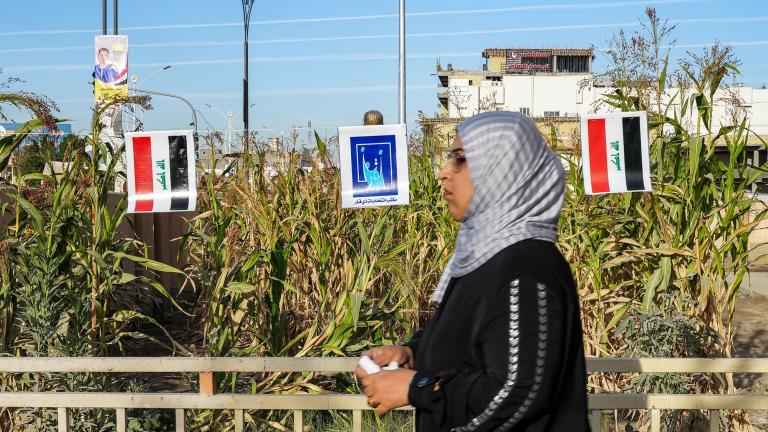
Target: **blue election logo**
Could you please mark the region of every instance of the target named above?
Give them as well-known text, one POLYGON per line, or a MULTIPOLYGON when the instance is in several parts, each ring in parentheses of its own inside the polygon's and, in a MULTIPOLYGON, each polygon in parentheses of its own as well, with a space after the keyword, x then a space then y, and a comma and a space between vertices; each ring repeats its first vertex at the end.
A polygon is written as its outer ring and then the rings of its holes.
POLYGON ((382 135, 380 136, 350 137, 351 155, 351 167, 353 190, 353 197, 362 197, 398 195, 397 180, 396 135, 382 135))

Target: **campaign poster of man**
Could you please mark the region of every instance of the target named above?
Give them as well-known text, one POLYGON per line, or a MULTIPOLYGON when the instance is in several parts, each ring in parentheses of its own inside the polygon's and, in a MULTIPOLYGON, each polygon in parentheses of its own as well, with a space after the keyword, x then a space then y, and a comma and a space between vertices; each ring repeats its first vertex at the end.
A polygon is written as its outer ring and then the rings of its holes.
POLYGON ((111 97, 128 95, 128 37, 119 35, 103 35, 95 37, 95 48, 94 52, 95 56, 94 67, 92 74, 94 80, 95 92, 94 91, 96 101, 98 102, 111 97))

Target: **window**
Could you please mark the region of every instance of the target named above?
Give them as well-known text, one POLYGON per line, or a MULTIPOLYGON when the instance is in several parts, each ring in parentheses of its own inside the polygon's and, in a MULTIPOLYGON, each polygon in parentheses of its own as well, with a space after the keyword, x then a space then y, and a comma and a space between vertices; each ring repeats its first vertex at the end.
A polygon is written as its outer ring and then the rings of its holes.
POLYGON ((560 117, 560 112, 558 111, 544 111, 544 117, 560 117))
POLYGON ((521 107, 519 112, 527 116, 530 116, 530 108, 528 107, 521 107))
POLYGON ((471 86, 473 85, 473 80, 468 80, 468 85, 471 86))

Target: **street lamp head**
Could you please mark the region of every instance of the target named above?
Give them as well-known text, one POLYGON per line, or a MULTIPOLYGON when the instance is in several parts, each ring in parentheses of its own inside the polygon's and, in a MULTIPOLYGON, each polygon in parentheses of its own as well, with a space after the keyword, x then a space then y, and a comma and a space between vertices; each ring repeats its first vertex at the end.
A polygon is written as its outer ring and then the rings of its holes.
POLYGON ((173 66, 171 65, 167 65, 163 67, 162 70, 166 70, 171 68, 173 66))

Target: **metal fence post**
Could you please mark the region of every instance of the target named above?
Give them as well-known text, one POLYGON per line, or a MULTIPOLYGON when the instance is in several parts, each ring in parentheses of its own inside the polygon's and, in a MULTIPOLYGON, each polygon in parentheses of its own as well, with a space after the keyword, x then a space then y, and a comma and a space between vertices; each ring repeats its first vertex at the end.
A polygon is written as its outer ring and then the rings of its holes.
POLYGON ((185 432, 185 416, 184 409, 175 409, 175 431, 178 432, 185 432))
POLYGON ((243 432, 244 430, 244 413, 242 409, 237 409, 234 411, 235 417, 235 432, 243 432))
POLYGON ((304 430, 303 423, 303 410, 294 410, 293 413, 293 431, 296 432, 301 432, 304 430))
POLYGON ((199 391, 201 395, 207 396, 211 396, 216 393, 216 389, 215 374, 212 372, 199 372, 199 391))
POLYGON ((68 421, 67 408, 59 408, 57 409, 58 415, 58 432, 68 432, 68 421))
POLYGON ((651 409, 651 432, 661 432, 661 411, 658 409, 651 409))
POLYGON ((126 419, 126 408, 116 408, 116 428, 117 432, 126 432, 127 428, 126 419))
POLYGON ((353 410, 353 418, 352 431, 355 432, 362 432, 362 411, 360 410, 353 410))
POLYGON ((601 432, 602 428, 602 414, 601 410, 592 410, 591 415, 590 424, 592 432, 601 432))
POLYGON ((709 409, 709 423, 710 421, 709 430, 711 432, 720 432, 720 410, 716 409, 709 409))

